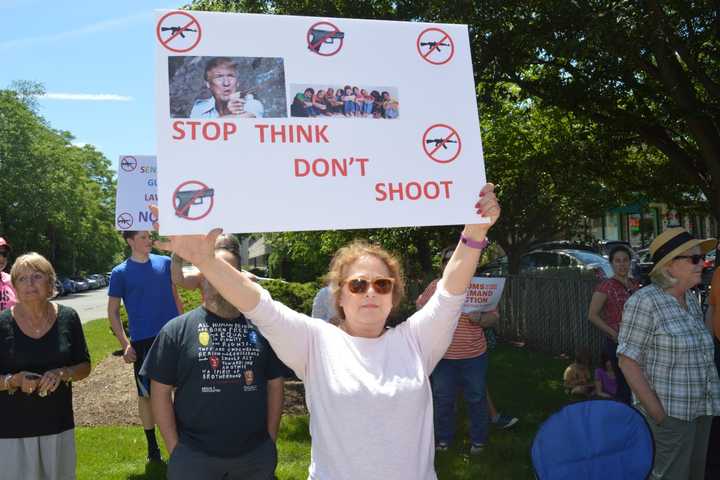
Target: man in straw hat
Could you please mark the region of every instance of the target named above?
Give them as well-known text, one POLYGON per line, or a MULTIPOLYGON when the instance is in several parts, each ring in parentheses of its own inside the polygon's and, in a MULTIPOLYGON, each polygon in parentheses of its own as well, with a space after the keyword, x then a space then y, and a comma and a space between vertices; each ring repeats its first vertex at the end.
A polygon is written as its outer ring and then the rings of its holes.
POLYGON ((651 479, 664 479, 703 480, 705 471, 705 460, 712 417, 720 414, 720 381, 713 361, 714 351, 713 339, 704 322, 702 310, 697 298, 689 289, 700 283, 704 257, 717 243, 715 239, 702 240, 694 239, 684 228, 671 228, 659 235, 650 246, 654 266, 650 274, 651 284, 631 296, 625 306, 619 334, 617 352, 622 370, 632 390, 635 404, 646 417, 654 436, 656 453, 651 479))

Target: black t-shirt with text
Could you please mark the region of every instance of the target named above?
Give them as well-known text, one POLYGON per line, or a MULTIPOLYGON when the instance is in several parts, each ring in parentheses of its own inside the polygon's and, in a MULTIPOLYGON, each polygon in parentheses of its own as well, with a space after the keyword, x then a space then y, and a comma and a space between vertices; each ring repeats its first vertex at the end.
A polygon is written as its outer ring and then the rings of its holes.
POLYGON ((162 384, 175 386, 174 406, 177 429, 180 443, 212 456, 223 457, 239 456, 255 449, 269 437, 267 426, 267 381, 284 375, 285 368, 259 331, 242 316, 229 320, 218 317, 204 308, 200 307, 172 320, 162 328, 146 358, 140 373, 162 384))
MULTIPOLYGON (((17 325, 10 309, 0 312, 0 375, 25 371, 42 374, 49 370, 90 362, 90 358, 80 320, 76 312, 71 308, 60 305, 55 323, 43 337, 36 339, 26 336, 17 325)), ((61 382, 57 389, 45 397, 41 397, 36 393, 28 395, 18 390, 12 395, 7 391, 0 391, 0 438, 23 438, 59 434, 74 427, 71 385, 61 382)))

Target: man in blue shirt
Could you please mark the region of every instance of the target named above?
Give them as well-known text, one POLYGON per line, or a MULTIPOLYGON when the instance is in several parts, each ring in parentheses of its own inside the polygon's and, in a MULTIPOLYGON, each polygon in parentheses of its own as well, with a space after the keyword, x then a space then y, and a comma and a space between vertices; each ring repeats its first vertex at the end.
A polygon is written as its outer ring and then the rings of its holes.
POLYGON ((146 355, 160 329, 171 319, 179 315, 182 308, 179 298, 171 280, 170 257, 151 254, 152 240, 148 231, 124 231, 123 236, 131 250, 131 256, 112 270, 108 293, 108 315, 112 329, 119 342, 126 363, 133 363, 138 393, 138 403, 139 413, 146 435, 148 446, 148 460, 160 462, 161 458, 155 435, 155 425, 150 403, 150 384, 148 379, 140 376, 139 371, 146 355), (121 300, 127 310, 130 341, 125 333, 120 316, 121 300))

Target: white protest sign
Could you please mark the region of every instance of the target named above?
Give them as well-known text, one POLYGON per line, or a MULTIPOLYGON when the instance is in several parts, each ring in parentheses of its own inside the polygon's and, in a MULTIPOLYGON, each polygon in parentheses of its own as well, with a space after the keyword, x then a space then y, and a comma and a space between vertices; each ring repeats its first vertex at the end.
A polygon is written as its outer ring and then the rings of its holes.
POLYGON ((505 278, 473 277, 466 294, 466 298, 463 307, 463 313, 469 313, 475 311, 488 312, 496 309, 505 285, 505 278))
POLYGON ((119 160, 118 179, 116 197, 116 230, 153 230, 153 222, 157 220, 148 209, 149 205, 157 204, 157 176, 156 157, 144 155, 122 155, 119 160))
POLYGON ((157 58, 156 80, 160 223, 163 234, 203 233, 218 225, 231 233, 461 224, 480 222, 473 205, 486 182, 467 26, 401 22, 183 11, 158 13, 156 26, 157 58))

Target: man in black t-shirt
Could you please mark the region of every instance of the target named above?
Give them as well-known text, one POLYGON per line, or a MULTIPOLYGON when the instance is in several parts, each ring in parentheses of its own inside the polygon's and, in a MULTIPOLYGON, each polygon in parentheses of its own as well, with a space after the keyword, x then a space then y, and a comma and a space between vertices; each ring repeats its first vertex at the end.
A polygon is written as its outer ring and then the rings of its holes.
MULTIPOLYGON (((168 479, 225 478, 241 478, 251 480, 273 480, 277 457, 275 443, 281 415, 283 399, 284 367, 258 330, 207 282, 203 280, 204 305, 175 319, 163 327, 146 357, 141 373, 151 379, 151 401, 153 413, 169 452, 168 479)), ((240 259, 235 251, 216 249, 217 256, 238 268, 240 259)))

